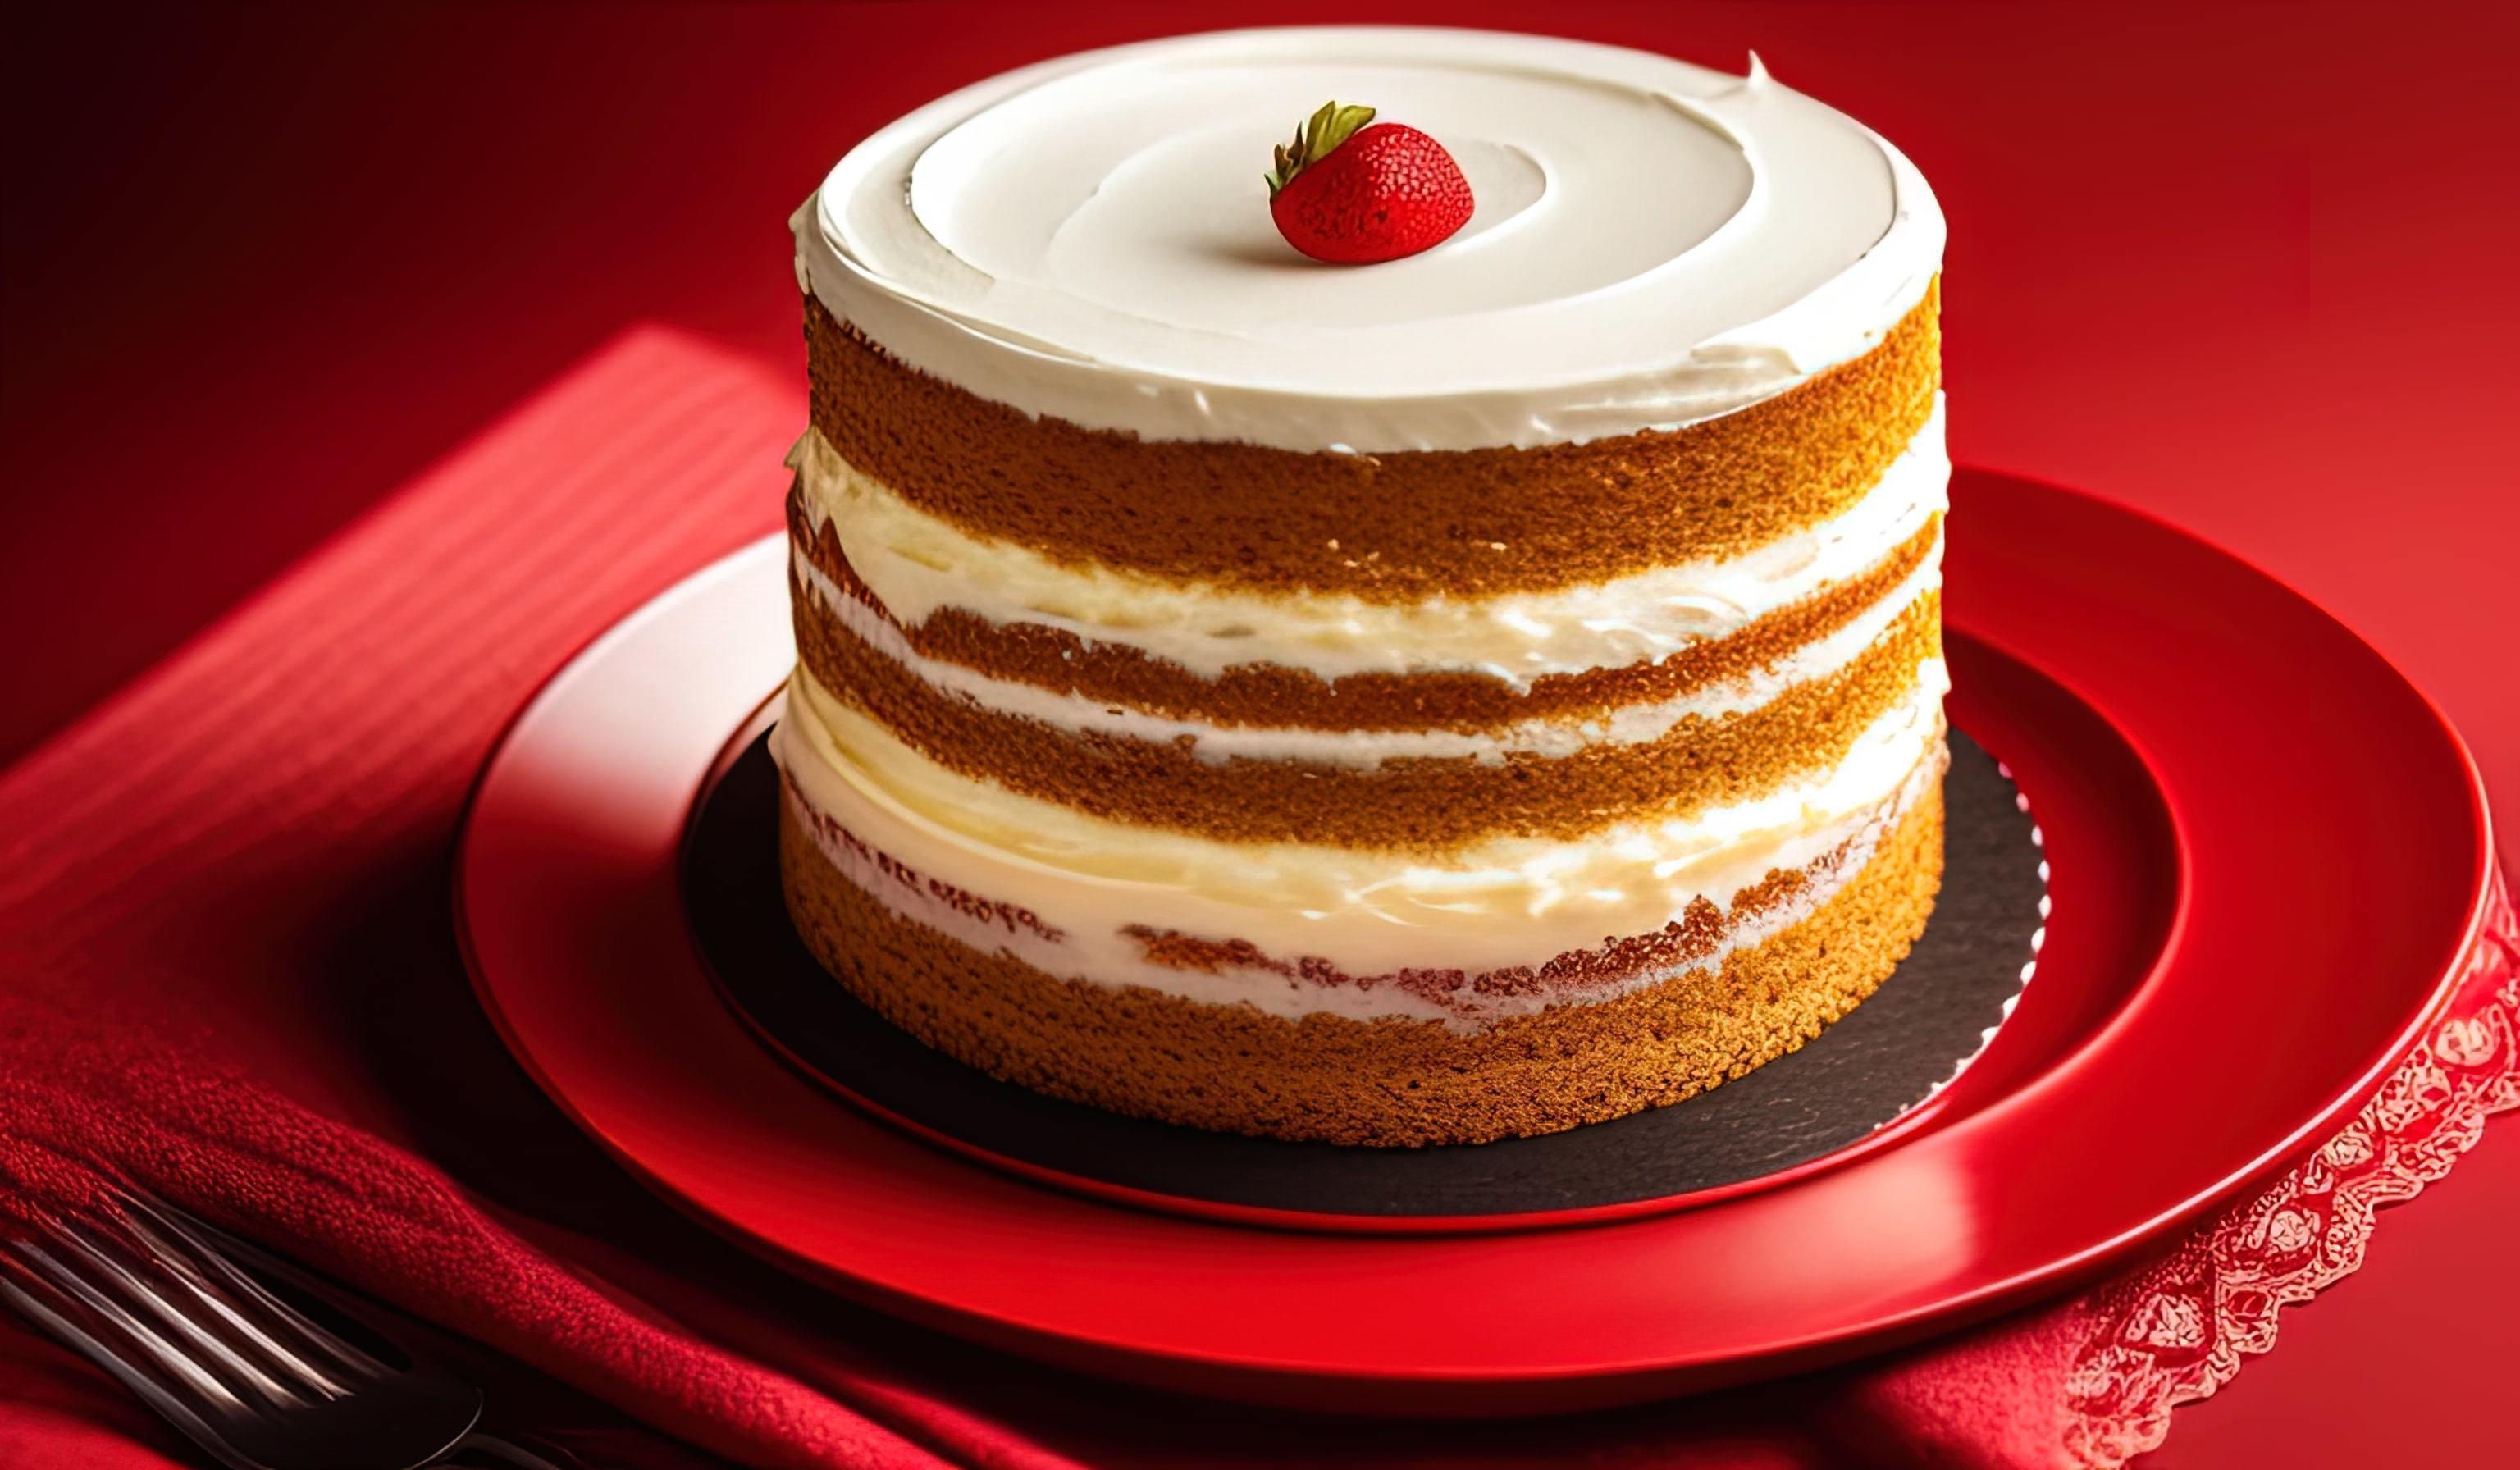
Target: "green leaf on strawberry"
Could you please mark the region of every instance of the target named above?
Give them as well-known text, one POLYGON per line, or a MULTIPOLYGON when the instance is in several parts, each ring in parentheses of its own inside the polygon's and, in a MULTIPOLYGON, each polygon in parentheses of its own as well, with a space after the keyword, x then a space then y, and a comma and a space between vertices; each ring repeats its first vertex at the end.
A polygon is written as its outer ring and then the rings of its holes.
POLYGON ((1276 169, 1267 176, 1272 199, 1306 167, 1332 152, 1374 118, 1374 108, 1355 105, 1342 106, 1332 101, 1327 102, 1297 128, 1292 145, 1279 145, 1275 151, 1276 169))

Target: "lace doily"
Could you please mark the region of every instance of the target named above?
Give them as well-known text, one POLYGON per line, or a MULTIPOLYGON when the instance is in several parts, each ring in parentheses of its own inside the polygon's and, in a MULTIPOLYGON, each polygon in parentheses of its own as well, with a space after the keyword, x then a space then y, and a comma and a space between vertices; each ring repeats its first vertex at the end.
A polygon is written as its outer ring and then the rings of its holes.
POLYGON ((2174 1254, 2094 1293, 2088 1309, 2089 1329, 2069 1372, 2066 1450, 2075 1464, 2110 1468, 2162 1444, 2175 1406, 2211 1397, 2247 1359, 2273 1347, 2281 1308, 2305 1301, 2360 1268, 2379 1209, 2415 1196, 2476 1142, 2487 1115, 2520 1105, 2520 927, 2506 892, 2498 881, 2481 937, 2452 1005, 2352 1123, 2263 1193, 2229 1207, 2174 1254))

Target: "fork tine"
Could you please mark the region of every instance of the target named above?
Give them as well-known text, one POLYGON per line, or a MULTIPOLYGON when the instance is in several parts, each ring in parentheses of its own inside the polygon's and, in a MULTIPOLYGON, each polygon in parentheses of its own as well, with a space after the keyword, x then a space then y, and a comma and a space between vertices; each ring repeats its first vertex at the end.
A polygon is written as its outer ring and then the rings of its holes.
POLYGON ((203 1227, 184 1220, 176 1211, 126 1194, 127 1225, 199 1299, 237 1333, 276 1359, 287 1370, 301 1375, 333 1398, 349 1393, 358 1379, 382 1377, 391 1369, 273 1293, 229 1258, 238 1243, 209 1239, 203 1227))
MULTIPOLYGON (((184 1398, 142 1371, 88 1329, 60 1313, 5 1273, 0 1273, 0 1298, 120 1383, 229 1470, 259 1470, 254 1462, 239 1453, 184 1398)), ((24 1242, 14 1242, 10 1260, 17 1261, 22 1271, 29 1270, 17 1248, 24 1242)))
POLYGON ((230 1258, 218 1231, 172 1208, 126 1196, 120 1208, 73 1219, 29 1220, 34 1234, 0 1236, 0 1301, 96 1363, 232 1470, 326 1470, 346 1464, 409 1467, 435 1463, 478 1424, 480 1392, 389 1346, 378 1348, 393 1364, 381 1362, 332 1324, 278 1295, 296 1287, 354 1323, 363 1318, 292 1268, 279 1269, 268 1285, 256 1273, 271 1258, 240 1242, 230 1258))
MULTIPOLYGON (((206 1370, 194 1357, 182 1351, 77 1271, 33 1241, 11 1241, 12 1251, 62 1297, 86 1308, 90 1314, 116 1329, 158 1369, 223 1408, 244 1407, 243 1400, 229 1383, 206 1370)), ((93 1250, 81 1248, 66 1226, 54 1228, 55 1239, 74 1249, 91 1266, 106 1264, 93 1250)))
POLYGON ((126 1263, 98 1255, 98 1267, 112 1273, 127 1293, 154 1308, 157 1315, 224 1368, 244 1378, 267 1400, 280 1404, 312 1397, 332 1399, 344 1396, 350 1388, 290 1350, 238 1312, 202 1279, 198 1266, 155 1236, 136 1219, 115 1221, 115 1228, 131 1237, 145 1259, 138 1270, 126 1263), (226 1339, 202 1320, 204 1314, 234 1336, 226 1339))

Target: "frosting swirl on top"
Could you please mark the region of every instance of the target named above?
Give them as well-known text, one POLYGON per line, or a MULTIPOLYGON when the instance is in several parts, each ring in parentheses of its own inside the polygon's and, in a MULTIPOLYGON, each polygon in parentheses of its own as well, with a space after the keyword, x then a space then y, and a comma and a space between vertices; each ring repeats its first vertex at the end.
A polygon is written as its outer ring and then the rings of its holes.
POLYGON ((794 218, 800 285, 899 359, 967 390, 1036 415, 1155 438, 1237 440, 1309 452, 1523 447, 1682 425, 1755 402, 1866 351, 1921 299, 1940 265, 1946 229, 1933 196, 1905 156, 1853 119, 1770 80, 1754 60, 1745 78, 1626 49, 1525 35, 1431 28, 1323 27, 1231 31, 1124 46, 1021 68, 947 96, 880 130, 845 156, 794 218), (1366 103, 1441 140, 1469 177, 1478 207, 1462 232, 1422 255, 1361 268, 1315 264, 1277 238, 1262 175, 1272 142, 1328 97, 1366 103))

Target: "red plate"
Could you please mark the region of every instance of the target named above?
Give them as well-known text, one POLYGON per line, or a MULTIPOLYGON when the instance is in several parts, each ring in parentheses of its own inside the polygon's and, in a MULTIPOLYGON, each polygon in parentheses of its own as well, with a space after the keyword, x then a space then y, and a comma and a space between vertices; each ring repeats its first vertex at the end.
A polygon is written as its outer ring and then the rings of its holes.
POLYGON ((1622 1225, 1488 1236, 1338 1236, 1168 1218, 1037 1187, 919 1143, 840 1104, 770 1057, 718 1002, 684 932, 674 866, 691 802, 727 738, 786 670, 784 551, 768 542, 696 575, 587 647, 523 710, 482 776, 458 858, 457 912, 478 991, 518 1057, 568 1113, 652 1186, 739 1240, 850 1294, 922 1321, 1063 1363, 1174 1387, 1295 1404, 1389 1412, 1508 1413, 1633 1401, 1792 1370, 1920 1336, 2079 1280, 2283 1165, 2341 1123, 2406 1051, 2440 1002, 2480 921, 2492 847, 2478 776, 2435 709, 2372 650, 2304 600, 2227 555, 2138 513, 2023 480, 1965 469, 1956 476, 1948 575, 1955 720, 2008 763, 2046 828, 2054 908, 2037 980, 1995 1044, 1905 1139, 1774 1189, 1622 1225))

